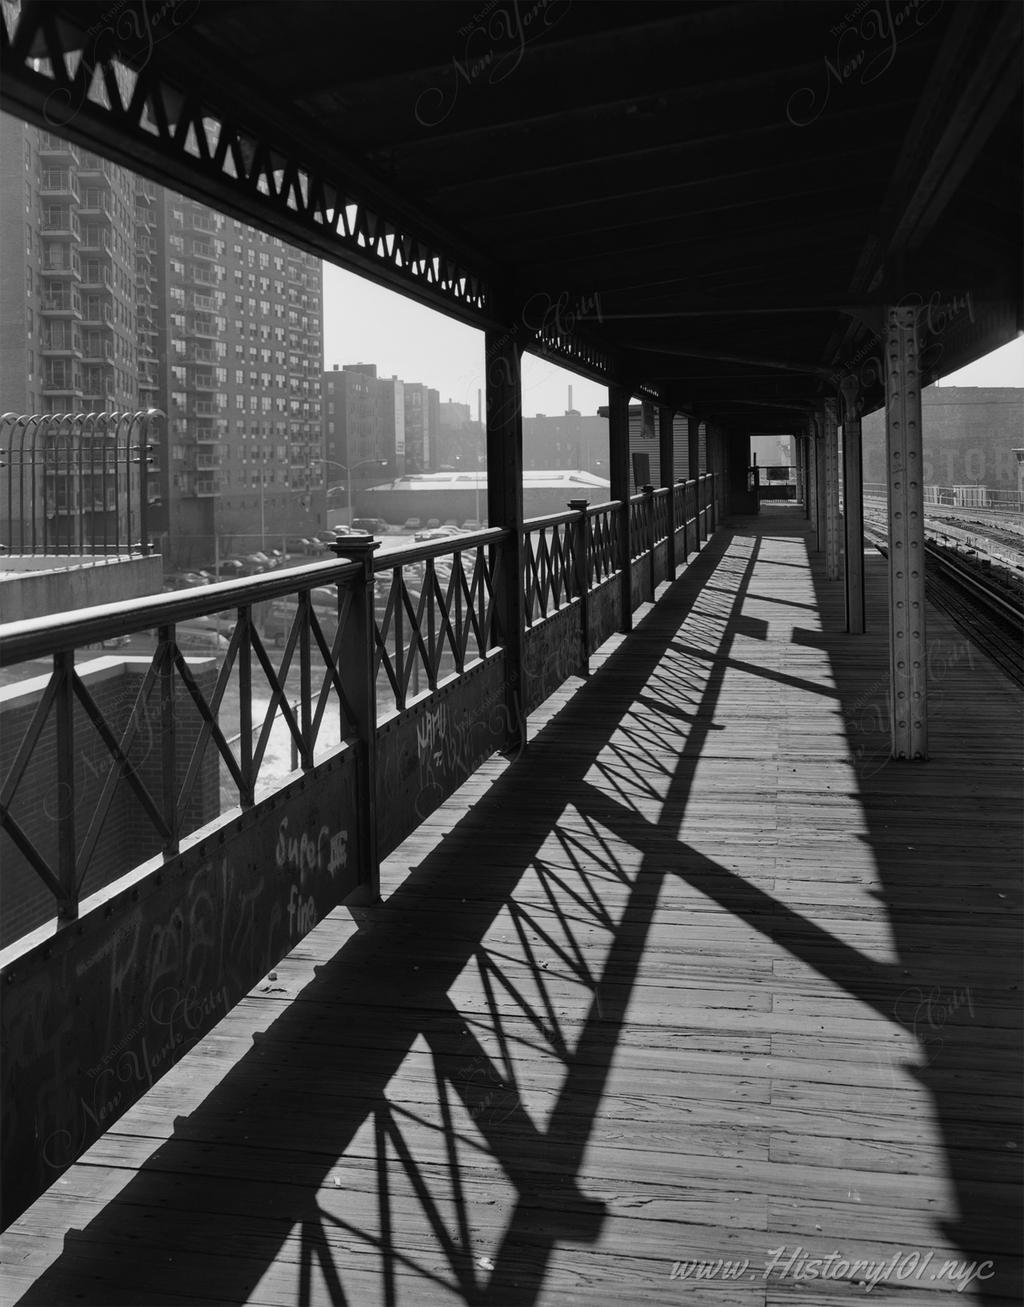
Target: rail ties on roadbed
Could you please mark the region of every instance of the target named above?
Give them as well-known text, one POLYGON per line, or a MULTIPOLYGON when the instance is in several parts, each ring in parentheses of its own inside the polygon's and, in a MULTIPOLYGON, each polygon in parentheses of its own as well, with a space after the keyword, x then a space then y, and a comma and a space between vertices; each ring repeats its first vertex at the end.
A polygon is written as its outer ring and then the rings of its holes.
MULTIPOLYGON (((926 591, 929 600, 943 608, 963 630, 977 642, 985 654, 1018 684, 1024 685, 1024 588, 1010 572, 982 563, 978 567, 962 557, 952 558, 947 547, 927 543, 926 591)), ((887 555, 886 543, 887 533, 880 525, 865 522, 865 531, 880 552, 887 555)))

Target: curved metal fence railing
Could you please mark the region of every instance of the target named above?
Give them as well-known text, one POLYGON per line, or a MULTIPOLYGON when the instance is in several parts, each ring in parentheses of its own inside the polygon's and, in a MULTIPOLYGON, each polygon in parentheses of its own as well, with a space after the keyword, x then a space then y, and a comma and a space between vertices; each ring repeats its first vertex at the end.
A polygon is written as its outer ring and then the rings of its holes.
POLYGON ((157 491, 151 481, 162 411, 150 409, 133 412, 101 412, 66 414, 3 414, 0 418, 0 546, 7 553, 21 555, 89 555, 109 557, 150 553, 147 516, 157 491))

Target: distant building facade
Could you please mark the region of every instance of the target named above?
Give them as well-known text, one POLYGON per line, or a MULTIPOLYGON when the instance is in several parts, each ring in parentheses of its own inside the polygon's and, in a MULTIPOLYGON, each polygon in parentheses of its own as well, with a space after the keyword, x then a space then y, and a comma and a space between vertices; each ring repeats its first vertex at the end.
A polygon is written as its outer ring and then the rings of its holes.
POLYGON ((322 266, 319 261, 245 224, 170 192, 161 192, 156 242, 161 262, 158 295, 162 335, 160 406, 168 413, 168 550, 178 566, 213 558, 215 545, 222 552, 280 546, 288 536, 305 536, 323 520, 320 382, 322 367, 322 266))
POLYGON ((217 553, 265 538, 307 533, 322 517, 319 391, 322 366, 322 271, 320 262, 254 229, 159 187, 114 163, 7 115, 0 115, 0 405, 3 411, 73 413, 161 408, 169 420, 148 467, 149 531, 172 567, 211 561, 217 553))
MULTIPOLYGON (((645 483, 657 486, 664 484, 661 473, 659 428, 656 410, 649 408, 645 420, 644 405, 632 404, 628 411, 628 430, 630 461, 630 483, 633 494, 645 483)), ((696 474, 696 470, 690 471, 688 455, 688 419, 676 414, 673 421, 673 464, 671 480, 676 481, 689 479, 696 474)), ((603 475, 607 475, 608 441, 608 408, 604 405, 598 409, 599 420, 604 426, 599 438, 595 428, 590 447, 602 451, 591 470, 603 475)), ((698 431, 701 466, 707 470, 707 437, 706 424, 700 421, 698 431)))
POLYGON ((346 493, 328 501, 330 507, 341 506, 347 499, 347 488, 351 477, 353 496, 358 489, 400 476, 405 472, 405 383, 397 377, 379 378, 375 364, 358 363, 334 367, 322 374, 322 437, 324 453, 322 480, 325 487, 344 485, 346 493))
MULTIPOLYGON (((1017 463, 1013 448, 1020 445, 1020 435, 1024 425, 1024 388, 1004 387, 999 388, 931 386, 922 390, 923 475, 926 486, 946 487, 980 485, 994 491, 1011 492, 1017 491, 1017 463)), ((870 484, 883 484, 886 480, 884 409, 865 416, 862 423, 864 482, 870 484)))
MULTIPOLYGON (((157 404, 156 344, 152 234, 157 188, 124 168, 8 115, 0 115, 0 410, 20 414, 45 413, 72 414, 132 411, 157 404)), ((32 481, 20 515, 38 515, 36 526, 54 544, 71 537, 86 543, 109 539, 113 516, 124 511, 119 499, 127 492, 102 471, 97 480, 56 471, 52 469, 32 481)), ((161 531, 161 450, 154 450, 148 469, 149 530, 161 531)))
POLYGON ((408 472, 427 472, 437 468, 441 425, 439 392, 419 382, 406 382, 404 388, 405 414, 405 467, 408 472))

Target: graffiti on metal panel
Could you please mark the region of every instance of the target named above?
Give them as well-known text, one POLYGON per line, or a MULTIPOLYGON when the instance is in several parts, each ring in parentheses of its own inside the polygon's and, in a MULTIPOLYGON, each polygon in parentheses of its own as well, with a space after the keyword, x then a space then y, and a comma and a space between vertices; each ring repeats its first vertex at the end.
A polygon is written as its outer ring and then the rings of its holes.
POLYGON ((531 634, 528 681, 530 706, 534 707, 542 702, 569 678, 580 673, 580 657, 579 609, 574 608, 566 610, 567 618, 555 618, 548 627, 536 628, 531 634))
POLYGON ((450 712, 447 702, 442 701, 435 709, 429 710, 416 725, 419 790, 415 807, 418 815, 426 815, 450 794, 454 786, 475 769, 494 747, 479 740, 484 723, 464 709, 455 714, 450 712))
POLYGON ((416 737, 418 784, 415 812, 422 819, 437 807, 511 735, 509 711, 505 701, 505 686, 499 685, 490 690, 469 709, 452 710, 445 700, 418 722, 416 737))
MULTIPOLYGON (((268 832, 266 822, 238 836, 243 848, 236 861, 228 854, 200 864, 177 889, 168 884, 142 902, 129 905, 120 923, 92 949, 70 950, 20 981, 5 1010, 6 1078, 8 1084, 7 1155, 11 1164, 18 1149, 15 1132, 24 1140, 42 1138, 41 1155, 46 1167, 60 1171, 161 1077, 196 1042, 340 899, 344 888, 339 882, 348 863, 348 832, 313 820, 307 827, 286 815, 277 823, 273 862, 268 866, 258 853, 268 832)), ((19 1184, 35 1183, 27 1174, 19 1184)))

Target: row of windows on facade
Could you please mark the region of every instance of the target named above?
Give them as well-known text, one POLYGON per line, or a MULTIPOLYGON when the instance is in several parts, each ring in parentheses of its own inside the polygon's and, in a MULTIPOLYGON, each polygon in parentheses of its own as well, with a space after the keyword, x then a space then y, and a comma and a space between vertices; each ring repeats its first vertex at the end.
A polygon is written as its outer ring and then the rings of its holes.
POLYGON ((314 419, 318 418, 320 410, 319 400, 315 398, 302 399, 250 394, 237 394, 230 396, 225 392, 210 392, 207 399, 190 401, 185 391, 171 391, 170 402, 180 410, 186 409, 199 415, 214 415, 219 412, 226 412, 231 406, 241 412, 268 414, 274 412, 296 416, 301 414, 314 419))
MULTIPOLYGON (((285 262, 313 266, 317 264, 315 257, 288 246, 280 239, 236 220, 230 220, 235 235, 244 236, 250 247, 257 242, 283 252, 274 256, 249 248, 245 251, 251 262, 255 262, 257 253, 260 267, 268 267, 272 257, 274 269, 281 270, 285 262)), ((225 230, 228 221, 224 216, 197 204, 190 210, 190 224, 192 228, 215 234, 225 230)), ((184 208, 172 207, 170 211, 172 224, 182 229, 187 226, 184 208)), ((243 254, 243 245, 234 242, 232 251, 239 257, 243 254)), ((222 249, 226 247, 225 242, 218 240, 213 243, 222 249)))
MULTIPOLYGON (((87 219, 90 211, 110 207, 99 202, 95 193, 87 192, 81 199, 76 197, 66 205, 41 205, 42 219, 41 229, 30 217, 26 220, 26 253, 31 257, 40 257, 53 242, 44 235, 47 231, 66 232, 84 248, 104 249, 126 265, 133 265, 137 247, 136 241, 129 241, 123 232, 134 227, 134 215, 123 205, 117 206, 122 212, 109 223, 93 223, 83 220, 83 215, 87 219)), ((26 214, 31 216, 35 207, 30 190, 26 188, 26 214)))
MULTIPOLYGON (((266 389, 275 388, 306 397, 314 397, 317 390, 314 382, 305 374, 300 380, 290 379, 285 373, 250 370, 247 375, 244 369, 233 369, 233 381, 236 386, 260 386, 266 389)), ((171 364, 171 381, 179 387, 188 388, 190 365, 194 368, 196 363, 208 365, 214 361, 213 356, 205 357, 206 351, 198 353, 194 351, 188 364, 171 364)), ((210 373, 192 372, 192 384, 211 388, 228 385, 228 368, 216 365, 210 373)))
MULTIPOLYGON (((286 343, 292 348, 314 349, 320 337, 319 321, 305 330, 306 341, 297 330, 286 331, 284 327, 257 323, 238 318, 233 320, 234 331, 239 335, 267 342, 272 338, 279 343, 286 343)), ((212 334, 222 335, 227 333, 227 319, 222 315, 210 314, 205 311, 195 315, 191 323, 185 313, 171 312, 170 317, 172 332, 181 335, 188 334, 190 327, 197 325, 208 327, 212 334)))
MULTIPOLYGON (((284 350, 272 350, 265 346, 259 349, 255 345, 247 346, 237 342, 234 347, 234 357, 237 362, 248 358, 251 364, 261 361, 265 364, 275 363, 279 367, 287 366, 291 374, 302 372, 304 378, 317 376, 317 361, 296 353, 286 355, 284 350)), ((172 357, 196 364, 209 363, 225 363, 227 359, 227 344, 220 341, 211 341, 208 347, 196 347, 181 337, 171 340, 172 357)), ((236 384, 242 384, 243 373, 241 369, 235 369, 236 384)), ((256 372, 250 371, 249 375, 251 384, 255 384, 256 372)), ((226 370, 218 366, 217 374, 225 373, 222 380, 226 381, 226 370)), ((269 373, 263 372, 260 376, 269 377, 269 373)))
MULTIPOLYGON (((286 305, 266 300, 233 296, 233 305, 238 310, 245 309, 250 316, 255 316, 258 308, 259 315, 264 318, 284 318, 288 325, 297 331, 305 332, 313 336, 319 336, 319 321, 311 319, 309 313, 302 313, 286 305)), ((189 287, 172 286, 167 289, 170 303, 182 309, 187 305, 205 312, 217 313, 225 307, 226 296, 219 292, 213 295, 204 295, 189 287)), ((241 330, 241 320, 236 320, 236 329, 241 330)))
MULTIPOLYGON (((117 320, 127 322, 130 317, 127 306, 136 303, 135 279, 115 268, 114 275, 106 275, 111 269, 106 260, 87 260, 83 262, 76 256, 67 264, 62 263, 63 256, 51 260, 38 269, 39 292, 45 301, 56 301, 58 310, 72 306, 72 292, 78 304, 88 302, 92 304, 113 303, 118 309, 117 320), (65 279, 55 280, 52 274, 63 270, 75 270, 81 279, 88 284, 90 277, 115 294, 110 295, 86 297, 76 284, 69 284, 65 279)), ((34 296, 36 274, 31 266, 26 266, 26 297, 30 299, 34 296)))
MULTIPOLYGON (((285 460, 289 454, 289 444, 279 443, 273 446, 265 446, 249 449, 244 446, 236 447, 229 445, 217 448, 218 452, 208 456, 224 462, 237 461, 241 463, 266 463, 275 460, 285 460)), ((193 452, 192 447, 176 444, 171 447, 172 461, 181 462, 187 461, 193 452)))
MULTIPOLYGON (((242 290, 258 291, 264 294, 272 293, 280 299, 287 299, 299 307, 314 311, 320 308, 319 284, 310 276, 307 289, 314 294, 300 293, 297 287, 280 279, 234 269, 232 276, 236 287, 242 290)), ((197 283, 215 288, 221 286, 226 280, 226 268, 215 264, 208 269, 193 266, 190 270, 182 259, 170 259, 169 264, 170 274, 190 285, 197 283)), ((302 285, 307 287, 307 280, 304 276, 302 285)))
POLYGON ((37 322, 32 309, 26 308, 26 338, 44 350, 67 350, 81 353, 87 357, 97 357, 101 355, 109 362, 118 362, 133 368, 142 357, 147 357, 129 337, 116 332, 82 330, 79 324, 61 320, 49 320, 41 314, 37 322))
POLYGON ((250 485, 254 489, 260 487, 261 483, 265 486, 277 485, 298 490, 307 490, 311 488, 307 478, 290 479, 287 473, 278 471, 266 473, 241 474, 233 477, 230 471, 224 471, 214 467, 198 468, 193 472, 173 473, 171 477, 172 489, 187 490, 191 488, 195 472, 217 472, 220 486, 224 488, 237 487, 243 489, 250 485))

